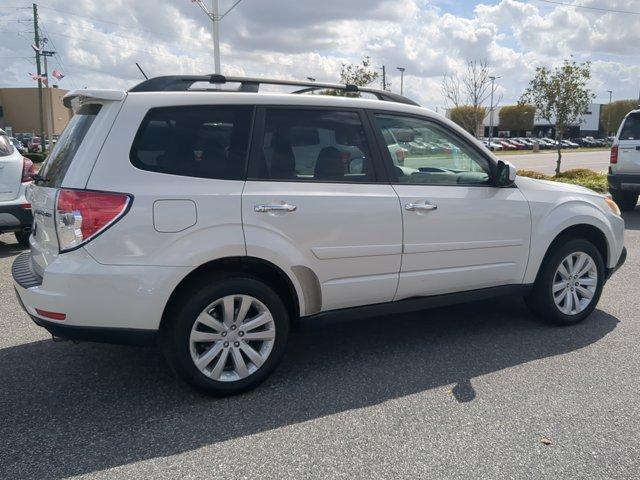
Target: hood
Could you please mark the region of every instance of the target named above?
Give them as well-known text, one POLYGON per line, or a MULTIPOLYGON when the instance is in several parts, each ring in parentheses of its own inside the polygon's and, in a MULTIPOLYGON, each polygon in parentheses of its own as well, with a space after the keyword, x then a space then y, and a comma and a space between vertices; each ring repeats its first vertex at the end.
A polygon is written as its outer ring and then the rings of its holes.
POLYGON ((594 197, 604 198, 606 196, 585 187, 573 184, 552 181, 535 179, 518 176, 515 183, 522 191, 543 191, 570 194, 575 194, 586 195, 594 197))

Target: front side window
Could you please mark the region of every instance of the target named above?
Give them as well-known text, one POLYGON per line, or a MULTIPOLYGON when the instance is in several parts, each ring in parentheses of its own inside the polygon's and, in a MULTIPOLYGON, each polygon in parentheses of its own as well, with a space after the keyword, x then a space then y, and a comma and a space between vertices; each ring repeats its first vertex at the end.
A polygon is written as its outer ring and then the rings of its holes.
POLYGON ((258 141, 258 150, 253 156, 249 171, 249 178, 264 180, 290 181, 341 182, 369 182, 375 179, 365 132, 358 113, 349 111, 286 109, 268 109, 265 116, 264 135, 258 141))
POLYGON ((634 113, 628 116, 625 121, 620 134, 619 140, 640 140, 640 114, 634 113))
POLYGON ((393 164, 394 175, 399 183, 436 185, 485 184, 490 181, 490 168, 489 161, 471 146, 453 133, 436 123, 417 118, 383 114, 376 114, 375 119, 376 126, 380 129, 393 164))
POLYGON ((248 149, 251 119, 253 108, 249 106, 174 106, 155 108, 150 110, 143 121, 133 143, 130 155, 132 164, 141 169, 160 173, 203 178, 237 180, 243 179, 248 149))

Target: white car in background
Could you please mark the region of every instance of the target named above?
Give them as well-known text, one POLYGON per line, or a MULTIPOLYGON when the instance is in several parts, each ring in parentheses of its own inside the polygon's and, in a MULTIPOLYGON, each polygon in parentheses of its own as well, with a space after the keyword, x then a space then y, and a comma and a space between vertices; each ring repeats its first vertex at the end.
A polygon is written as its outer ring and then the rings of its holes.
POLYGON ((196 389, 225 396, 255 387, 273 371, 285 352, 291 323, 306 317, 387 315, 393 329, 392 313, 504 295, 521 296, 541 320, 561 325, 580 323, 594 310, 606 281, 625 260, 624 223, 616 204, 605 196, 578 186, 517 177, 515 167, 494 157, 481 143, 449 120, 396 94, 357 86, 216 76, 164 76, 147 80, 128 91, 84 89, 68 93, 63 101, 76 112, 28 192, 35 218, 30 251, 16 257, 12 270, 17 295, 29 316, 56 337, 109 342, 157 342, 176 372, 196 389), (432 155, 428 149, 409 151, 401 168, 383 131, 402 131, 439 147, 432 155), (300 93, 317 88, 372 93, 377 100, 300 93), (289 85, 299 93, 282 94, 257 93, 261 84, 289 85), (292 127, 309 129, 302 142, 292 127), (345 150, 359 153, 356 159, 341 155, 345 150))
POLYGON ((32 217, 31 206, 25 197, 26 188, 30 183, 35 172, 32 161, 24 157, 11 141, 4 131, 0 129, 0 234, 10 232, 14 233, 17 241, 23 246, 27 246, 33 218, 32 217))

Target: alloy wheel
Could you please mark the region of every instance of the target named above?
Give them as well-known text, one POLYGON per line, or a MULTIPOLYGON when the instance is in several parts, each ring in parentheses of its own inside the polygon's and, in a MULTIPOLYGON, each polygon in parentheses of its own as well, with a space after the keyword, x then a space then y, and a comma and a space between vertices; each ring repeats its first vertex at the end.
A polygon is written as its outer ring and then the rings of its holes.
POLYGON ((574 252, 565 257, 558 267, 555 273, 552 286, 552 292, 555 304, 562 313, 566 315, 577 315, 586 309, 591 303, 596 291, 598 284, 598 273, 596 264, 591 256, 583 252, 574 252))

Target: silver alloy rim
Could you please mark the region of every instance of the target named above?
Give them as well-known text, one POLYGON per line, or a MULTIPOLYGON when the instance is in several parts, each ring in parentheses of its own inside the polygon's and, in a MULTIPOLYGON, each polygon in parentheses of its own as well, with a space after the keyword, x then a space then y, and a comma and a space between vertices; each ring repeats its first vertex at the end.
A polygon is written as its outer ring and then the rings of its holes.
POLYGON ((189 339, 191 356, 196 367, 205 375, 217 381, 231 382, 243 379, 254 373, 265 363, 271 352, 274 344, 276 333, 275 323, 271 314, 267 307, 257 299, 248 295, 237 294, 221 298, 208 305, 199 315, 193 325, 189 339))
POLYGON ((555 303, 559 310, 566 315, 575 315, 580 313, 586 309, 591 303, 598 284, 598 274, 596 265, 592 257, 583 252, 574 252, 566 257, 560 264, 555 273, 554 277, 552 290, 555 303))

